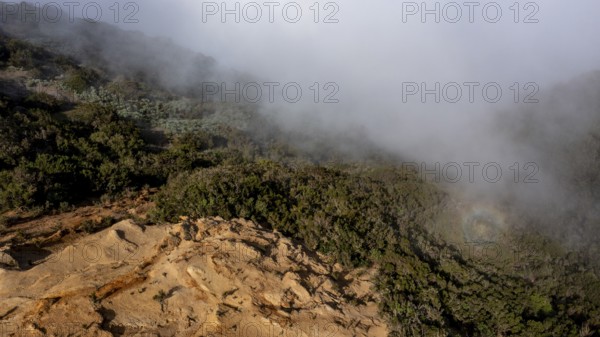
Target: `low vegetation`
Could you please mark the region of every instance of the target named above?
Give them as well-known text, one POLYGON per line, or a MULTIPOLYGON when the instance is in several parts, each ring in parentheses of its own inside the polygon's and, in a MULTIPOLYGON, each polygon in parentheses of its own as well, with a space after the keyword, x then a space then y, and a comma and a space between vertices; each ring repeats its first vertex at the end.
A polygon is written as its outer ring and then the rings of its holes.
POLYGON ((382 295, 381 310, 390 320, 397 336, 447 336, 578 336, 582 325, 598 327, 600 323, 600 298, 590 295, 590 284, 599 284, 596 277, 589 273, 573 270, 567 259, 550 260, 550 255, 541 256, 549 265, 523 273, 508 273, 485 263, 479 264, 462 256, 457 249, 434 237, 424 229, 428 221, 433 221, 445 198, 444 194, 410 174, 395 168, 384 168, 360 170, 356 168, 332 168, 309 166, 294 169, 268 160, 221 166, 175 175, 157 197, 158 207, 154 216, 166 221, 177 221, 179 214, 201 217, 218 215, 228 218, 248 218, 273 228, 301 241, 310 248, 326 253, 347 267, 377 265, 380 272, 377 281, 377 289, 382 295), (532 272, 535 282, 525 275, 532 272))

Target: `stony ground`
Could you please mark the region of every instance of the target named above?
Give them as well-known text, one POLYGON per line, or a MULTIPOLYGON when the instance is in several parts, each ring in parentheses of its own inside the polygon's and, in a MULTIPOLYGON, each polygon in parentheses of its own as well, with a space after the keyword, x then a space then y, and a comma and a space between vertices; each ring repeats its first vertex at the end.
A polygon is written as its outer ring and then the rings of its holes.
MULTIPOLYGON (((261 336, 387 336, 387 328, 377 313, 377 299, 372 290, 373 270, 346 271, 324 256, 310 252, 280 234, 243 220, 225 221, 219 218, 192 221, 182 218, 181 224, 143 225, 131 219, 123 220, 95 234, 76 233, 61 227, 52 235, 48 229, 45 239, 37 238, 38 246, 4 243, 0 258, 0 336, 7 336, 261 336)), ((89 217, 100 216, 102 208, 91 207, 84 212, 89 217)), ((82 215, 81 210, 61 215, 63 223, 77 214, 82 215)), ((112 213, 120 211, 119 207, 111 207, 112 213)), ((16 225, 26 228, 32 223, 16 225)))

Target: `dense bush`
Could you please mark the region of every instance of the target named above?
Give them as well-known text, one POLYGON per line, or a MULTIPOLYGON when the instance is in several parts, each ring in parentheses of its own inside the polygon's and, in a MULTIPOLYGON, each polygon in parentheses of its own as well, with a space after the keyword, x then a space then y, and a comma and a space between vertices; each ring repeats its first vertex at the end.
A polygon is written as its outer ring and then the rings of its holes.
POLYGON ((367 174, 350 174, 339 170, 320 167, 304 167, 296 171, 267 160, 217 167, 192 173, 184 173, 172 179, 167 188, 158 195, 158 215, 161 219, 176 220, 182 213, 197 217, 219 215, 226 218, 241 217, 272 225, 290 236, 303 238, 309 246, 334 255, 347 265, 361 265, 369 260, 369 255, 381 255, 393 228, 388 224, 407 224, 417 216, 426 217, 427 209, 431 211, 442 195, 430 186, 425 184, 416 185, 408 173, 397 170, 391 170, 387 181, 376 179, 367 174))
POLYGON ((47 60, 52 57, 50 53, 42 48, 37 47, 27 42, 21 40, 13 39, 0 35, 0 63, 11 66, 28 70, 38 69, 44 66, 46 61, 47 60))
POLYGON ((72 203, 105 194, 117 194, 128 188, 136 188, 147 185, 160 186, 174 173, 222 164, 243 161, 245 157, 252 156, 239 151, 248 145, 249 140, 229 131, 220 132, 228 137, 215 133, 200 131, 172 136, 167 147, 153 148, 142 138, 139 127, 132 121, 119 116, 112 104, 92 103, 83 103, 65 113, 60 111, 71 108, 68 104, 44 93, 32 93, 20 100, 7 100, 7 107, 0 112, 0 211, 23 207, 43 206, 53 208, 63 203, 72 203))
POLYGON ((3 210, 19 207, 28 207, 36 205, 58 206, 62 202, 82 201, 82 197, 106 193, 116 193, 127 187, 135 186, 143 176, 138 165, 144 153, 144 144, 140 137, 138 129, 131 123, 118 117, 115 113, 100 106, 89 105, 81 107, 68 118, 36 108, 42 106, 49 106, 47 100, 39 100, 39 96, 29 96, 22 104, 26 108, 16 107, 8 110, 0 116, 2 132, 0 136, 0 169, 0 204, 3 210))
POLYGON ((82 93, 90 87, 97 85, 100 77, 96 72, 90 69, 86 68, 76 68, 68 71, 65 78, 64 84, 68 89, 72 90, 77 93, 82 93))
POLYGON ((10 51, 6 45, 5 41, 2 39, 0 39, 0 66, 4 65, 9 59, 10 57, 10 51))
POLYGON ((16 40, 10 40, 7 45, 9 52, 9 57, 8 61, 10 65, 27 69, 35 68, 36 64, 35 54, 35 49, 24 43, 20 41, 16 40))

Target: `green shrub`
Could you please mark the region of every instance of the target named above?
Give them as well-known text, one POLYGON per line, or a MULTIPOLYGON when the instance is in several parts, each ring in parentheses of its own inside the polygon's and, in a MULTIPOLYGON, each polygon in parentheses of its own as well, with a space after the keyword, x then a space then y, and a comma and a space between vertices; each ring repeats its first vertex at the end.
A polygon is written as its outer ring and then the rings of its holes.
POLYGON ((67 71, 66 78, 64 81, 64 85, 68 88, 72 90, 77 93, 81 93, 85 91, 89 88, 94 86, 98 84, 100 77, 97 72, 87 68, 78 68, 67 71))
POLYGON ((12 46, 9 59, 8 61, 10 65, 21 68, 30 69, 35 67, 34 55, 32 51, 28 49, 12 46))
POLYGON ((7 39, 3 53, 3 58, 8 57, 7 63, 12 66, 29 70, 37 69, 50 58, 50 53, 25 41, 13 39, 7 39))
MULTIPOLYGON (((311 248, 335 255, 346 265, 365 265, 372 257, 381 255, 384 250, 393 230, 392 224, 400 224, 411 220, 404 215, 408 213, 400 201, 418 195, 406 187, 407 180, 402 178, 405 173, 399 171, 394 173, 396 181, 391 187, 369 176, 345 173, 334 169, 308 167, 296 170, 268 161, 222 166, 180 175, 172 179, 167 186, 158 196, 158 208, 155 215, 160 219, 175 221, 182 214, 199 217, 220 215, 225 218, 240 217, 271 225, 293 237, 301 237, 311 248)), ((421 184, 422 192, 435 198, 435 193, 425 184, 421 184)))
MULTIPOLYGON (((81 201, 86 197, 107 193, 116 194, 130 187, 143 186, 147 170, 139 166, 145 156, 145 144, 141 137, 138 129, 134 124, 119 117, 114 111, 98 105, 84 105, 67 118, 34 108, 1 116, 0 132, 0 147, 5 150, 0 152, 0 206, 8 209, 18 207, 31 207, 37 205, 46 205, 57 208, 62 202, 70 204, 81 201)), ((40 95, 30 95, 27 101, 31 106, 40 106, 47 97, 40 95)))
POLYGON ((115 218, 108 216, 110 217, 104 217, 99 221, 89 220, 89 219, 82 222, 79 227, 80 229, 89 234, 97 232, 107 228, 111 226, 116 223, 116 219, 113 219, 115 218))
POLYGON ((92 220, 85 220, 80 224, 79 228, 85 232, 90 234, 95 232, 96 230, 96 223, 92 220))

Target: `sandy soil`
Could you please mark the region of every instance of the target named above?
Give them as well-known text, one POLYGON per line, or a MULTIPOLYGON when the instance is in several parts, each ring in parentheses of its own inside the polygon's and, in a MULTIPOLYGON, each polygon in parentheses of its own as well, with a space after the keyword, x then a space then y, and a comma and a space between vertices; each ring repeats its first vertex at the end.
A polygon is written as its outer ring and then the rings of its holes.
POLYGON ((387 327, 376 311, 378 299, 372 290, 373 269, 348 272, 322 255, 311 253, 280 234, 243 220, 226 221, 216 218, 192 222, 184 218, 180 224, 147 226, 140 225, 132 220, 123 220, 106 229, 91 235, 58 235, 51 247, 45 247, 46 255, 38 252, 36 260, 29 264, 23 264, 23 251, 5 246, 0 256, 0 336, 301 336, 387 336, 387 327))

